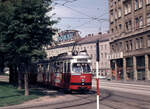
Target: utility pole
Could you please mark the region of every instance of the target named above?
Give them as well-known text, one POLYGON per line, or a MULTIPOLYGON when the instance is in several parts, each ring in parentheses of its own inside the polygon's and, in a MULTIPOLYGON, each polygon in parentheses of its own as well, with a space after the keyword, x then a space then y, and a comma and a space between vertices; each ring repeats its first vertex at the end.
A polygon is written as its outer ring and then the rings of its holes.
POLYGON ((99 40, 97 40, 96 45, 96 74, 97 88, 97 109, 99 109, 99 76, 98 78, 99 72, 99 67, 98 69, 99 63, 99 40))

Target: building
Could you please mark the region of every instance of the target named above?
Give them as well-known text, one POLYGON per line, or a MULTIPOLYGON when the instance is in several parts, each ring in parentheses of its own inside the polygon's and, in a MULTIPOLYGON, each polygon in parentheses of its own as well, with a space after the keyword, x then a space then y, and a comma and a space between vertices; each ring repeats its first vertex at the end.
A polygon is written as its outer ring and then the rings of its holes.
POLYGON ((57 56, 59 54, 67 52, 72 51, 74 43, 81 39, 80 34, 79 36, 79 31, 75 30, 67 30, 59 32, 54 36, 53 35, 53 39, 55 43, 56 44, 52 44, 52 45, 47 47, 46 50, 48 59, 50 57, 57 56))
POLYGON ((64 43, 64 42, 61 44, 51 47, 46 50, 48 55, 48 58, 55 56, 56 56, 61 53, 68 52, 75 50, 78 51, 87 50, 87 51, 89 55, 90 57, 91 55, 92 61, 92 70, 94 74, 96 71, 96 41, 99 40, 100 55, 99 68, 99 75, 106 76, 110 74, 110 62, 108 57, 110 52, 109 39, 109 35, 107 34, 100 34, 96 35, 91 34, 87 35, 87 36, 83 38, 79 38, 78 40, 70 41, 70 43, 64 43))
POLYGON ((110 58, 111 60, 112 78, 113 78, 117 80, 121 79, 128 80, 150 80, 150 71, 149 73, 150 65, 150 15, 150 0, 109 0, 109 15, 110 29, 109 27, 110 33, 110 42, 111 54, 110 58))

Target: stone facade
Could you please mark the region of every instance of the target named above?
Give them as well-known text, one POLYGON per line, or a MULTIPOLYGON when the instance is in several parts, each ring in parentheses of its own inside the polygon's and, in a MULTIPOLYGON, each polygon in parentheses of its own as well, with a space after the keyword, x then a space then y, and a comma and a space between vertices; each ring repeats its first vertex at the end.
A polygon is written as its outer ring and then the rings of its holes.
POLYGON ((150 58, 150 10, 150 0, 109 0, 109 17, 110 27, 109 29, 111 34, 110 40, 111 54, 111 60, 112 78, 116 79, 133 80, 150 80, 150 76, 149 78, 150 72, 149 73, 150 65, 149 66, 150 58))

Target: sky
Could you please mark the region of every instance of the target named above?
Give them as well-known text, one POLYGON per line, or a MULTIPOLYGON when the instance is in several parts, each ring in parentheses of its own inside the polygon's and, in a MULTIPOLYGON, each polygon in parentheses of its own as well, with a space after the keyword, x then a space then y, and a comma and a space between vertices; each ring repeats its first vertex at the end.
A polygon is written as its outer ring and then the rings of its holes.
POLYGON ((52 17, 55 19, 60 19, 58 20, 59 22, 54 26, 56 27, 61 30, 61 31, 66 30, 72 29, 80 31, 80 35, 83 37, 88 34, 96 34, 99 32, 105 33, 107 32, 109 27, 108 14, 108 0, 53 0, 53 5, 52 5, 54 9, 53 9, 52 13, 54 13, 56 14, 52 17))

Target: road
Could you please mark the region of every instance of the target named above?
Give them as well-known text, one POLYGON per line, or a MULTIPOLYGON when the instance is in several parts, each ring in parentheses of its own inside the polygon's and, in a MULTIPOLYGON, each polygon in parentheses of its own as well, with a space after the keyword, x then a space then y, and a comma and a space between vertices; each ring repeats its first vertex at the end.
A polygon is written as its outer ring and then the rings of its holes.
MULTIPOLYGON (((100 101, 100 109, 150 109, 150 86, 147 84, 142 84, 134 83, 136 84, 126 83, 121 83, 109 81, 100 81, 100 89, 102 96, 101 94, 100 101)), ((23 105, 13 106, 2 108, 0 108, 1 109, 96 109, 96 97, 95 82, 93 82, 93 91, 92 91, 87 94, 76 93, 70 94, 65 94, 62 92, 57 92, 59 93, 61 97, 56 100, 46 101, 48 102, 42 103, 33 103, 29 105, 23 105)))

